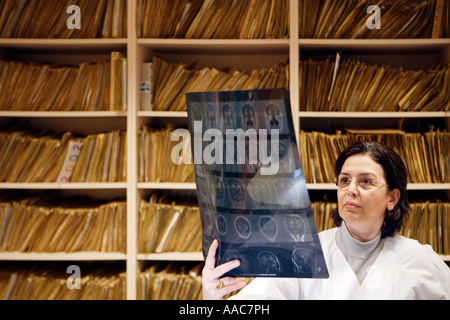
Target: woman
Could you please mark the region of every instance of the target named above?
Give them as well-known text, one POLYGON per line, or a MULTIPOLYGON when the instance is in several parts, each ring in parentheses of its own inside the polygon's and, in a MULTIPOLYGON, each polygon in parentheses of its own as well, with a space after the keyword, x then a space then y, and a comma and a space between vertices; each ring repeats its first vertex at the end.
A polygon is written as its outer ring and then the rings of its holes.
POLYGON ((231 261, 214 268, 217 240, 211 245, 203 271, 203 299, 219 299, 235 290, 242 289, 233 299, 450 299, 450 269, 428 245, 421 245, 417 241, 394 234, 400 229, 409 209, 406 190, 407 176, 405 165, 399 156, 388 146, 374 142, 357 142, 345 150, 338 158, 335 165, 338 205, 333 216, 337 228, 320 232, 319 236, 330 276, 329 279, 257 278, 247 285, 244 279, 221 276, 239 265, 239 261, 231 261))

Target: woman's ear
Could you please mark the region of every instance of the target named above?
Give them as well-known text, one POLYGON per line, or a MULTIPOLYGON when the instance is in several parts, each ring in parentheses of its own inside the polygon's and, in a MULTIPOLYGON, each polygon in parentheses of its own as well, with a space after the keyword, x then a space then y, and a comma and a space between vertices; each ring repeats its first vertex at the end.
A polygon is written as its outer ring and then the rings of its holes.
POLYGON ((400 192, 397 188, 390 191, 389 196, 390 197, 387 206, 388 211, 392 211, 393 210, 395 206, 398 202, 400 198, 401 193, 400 192))

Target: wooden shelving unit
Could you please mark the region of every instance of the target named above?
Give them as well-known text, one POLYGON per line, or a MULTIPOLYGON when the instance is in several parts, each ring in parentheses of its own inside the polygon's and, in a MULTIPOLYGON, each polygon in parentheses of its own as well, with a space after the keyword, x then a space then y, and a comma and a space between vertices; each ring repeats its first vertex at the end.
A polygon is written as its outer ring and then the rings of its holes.
MULTIPOLYGON (((433 55, 442 63, 450 63, 450 39, 398 39, 376 40, 350 39, 298 39, 298 4, 297 0, 290 0, 290 39, 248 40, 196 40, 174 39, 137 39, 136 24, 137 1, 128 1, 128 38, 121 39, 0 39, 0 57, 12 55, 20 59, 52 59, 56 63, 76 63, 86 61, 106 60, 112 49, 126 53, 128 65, 128 110, 123 112, 113 111, 91 112, 18 112, 0 111, 0 126, 14 118, 27 119, 43 126, 55 125, 57 129, 74 126, 84 133, 99 132, 104 128, 127 130, 127 182, 113 183, 0 183, 0 189, 33 190, 57 189, 64 190, 87 190, 94 194, 114 189, 127 198, 127 253, 32 253, 0 252, 0 260, 37 261, 85 261, 116 260, 125 261, 127 276, 127 299, 132 300, 136 299, 136 280, 140 270, 140 262, 151 261, 203 261, 202 253, 177 253, 141 254, 137 251, 139 203, 143 195, 156 191, 196 190, 195 183, 167 183, 139 182, 137 170, 137 135, 139 128, 157 119, 167 122, 176 121, 187 124, 187 112, 140 111, 140 84, 141 62, 149 61, 154 54, 172 61, 187 61, 198 60, 198 67, 209 66, 219 67, 230 66, 240 68, 267 67, 282 61, 289 61, 290 71, 290 88, 292 111, 297 132, 313 123, 319 123, 324 120, 345 119, 357 122, 361 119, 374 118, 383 119, 424 118, 444 119, 448 127, 450 115, 448 112, 356 112, 352 113, 338 112, 299 112, 299 63, 304 53, 313 50, 323 50, 333 52, 340 50, 348 50, 362 55, 378 53, 408 56, 408 53, 426 57, 433 55)), ((450 190, 450 183, 442 184, 409 184, 408 190, 450 190)), ((337 190, 333 184, 306 184, 309 190, 337 190)), ((441 255, 444 260, 450 261, 450 257, 441 255)))

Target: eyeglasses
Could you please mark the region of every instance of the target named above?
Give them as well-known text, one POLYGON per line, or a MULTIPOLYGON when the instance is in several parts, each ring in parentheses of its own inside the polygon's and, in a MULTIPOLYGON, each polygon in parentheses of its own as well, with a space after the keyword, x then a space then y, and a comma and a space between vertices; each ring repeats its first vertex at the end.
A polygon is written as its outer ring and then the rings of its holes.
POLYGON ((336 179, 335 182, 339 189, 344 190, 348 189, 352 181, 354 181, 355 182, 357 186, 361 187, 361 189, 366 190, 375 189, 373 188, 389 187, 389 185, 383 185, 377 186, 377 181, 371 178, 367 177, 351 178, 343 176, 336 179))

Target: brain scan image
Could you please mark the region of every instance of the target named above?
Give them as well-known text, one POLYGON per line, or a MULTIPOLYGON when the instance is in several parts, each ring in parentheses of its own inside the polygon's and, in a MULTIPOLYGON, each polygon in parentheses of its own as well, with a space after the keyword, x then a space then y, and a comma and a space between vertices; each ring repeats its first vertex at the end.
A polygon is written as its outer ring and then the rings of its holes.
POLYGON ((213 212, 212 213, 211 209, 208 208, 205 211, 205 215, 204 213, 202 221, 203 225, 203 228, 206 233, 210 235, 213 233, 213 227, 215 222, 215 218, 213 212))
POLYGON ((246 255, 239 251, 234 249, 233 249, 226 251, 225 257, 225 261, 239 260, 241 262, 239 267, 235 269, 239 269, 245 272, 247 272, 252 269, 252 267, 251 263, 247 257, 246 255))
POLYGON ((257 130, 257 120, 255 111, 253 106, 249 104, 245 104, 242 108, 242 117, 244 132, 248 129, 253 129, 257 130))
POLYGON ((314 262, 314 251, 310 248, 303 247, 297 249, 293 251, 292 256, 292 260, 294 263, 297 272, 303 275, 311 275, 312 273, 312 266, 314 262))
POLYGON ((236 231, 241 238, 249 239, 251 232, 251 224, 248 218, 243 216, 240 216, 235 219, 235 227, 236 231))
POLYGON ((280 179, 276 182, 277 194, 277 203, 283 205, 289 206, 293 208, 297 207, 299 203, 298 197, 299 197, 295 184, 291 179, 280 179))
POLYGON ((216 109, 214 105, 210 104, 208 104, 206 108, 206 128, 209 129, 213 128, 217 128, 216 117, 216 109))
POLYGON ((228 229, 228 225, 226 220, 224 216, 222 215, 218 215, 217 218, 218 227, 219 233, 223 236, 227 234, 228 229))
POLYGON ((202 119, 202 111, 201 106, 197 103, 196 103, 192 105, 192 112, 194 120, 195 121, 201 121, 202 119))
POLYGON ((258 254, 258 259, 260 263, 261 267, 265 273, 274 274, 278 274, 281 272, 281 268, 280 263, 276 255, 270 252, 262 252, 258 254))
POLYGON ((223 184, 222 178, 218 176, 214 176, 214 180, 215 196, 216 206, 222 206, 224 201, 225 190, 223 184))
POLYGON ((226 133, 226 129, 234 129, 234 112, 232 106, 229 104, 224 104, 222 108, 222 127, 223 133, 226 133))
POLYGON ((278 226, 274 219, 270 216, 266 215, 259 218, 259 227, 261 232, 263 236, 265 236, 268 240, 273 241, 276 239, 278 232, 278 226))
POLYGON ((293 215, 286 215, 285 220, 286 228, 289 234, 293 239, 297 241, 301 241, 303 239, 305 232, 305 224, 301 218, 297 215, 291 214, 293 215))
POLYGON ((266 120, 266 124, 269 132, 273 129, 278 129, 281 134, 281 113, 279 107, 273 103, 269 103, 266 107, 266 113, 265 111, 266 120))
POLYGON ((230 179, 229 184, 229 192, 234 206, 240 208, 244 206, 245 202, 245 187, 242 182, 238 179, 232 178, 234 179, 230 179))
POLYGON ((247 189, 254 201, 258 202, 261 208, 263 208, 269 204, 271 203, 271 194, 269 185, 262 179, 253 179, 249 185, 248 185, 247 189))

